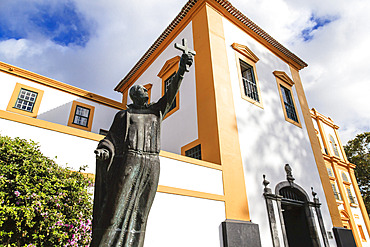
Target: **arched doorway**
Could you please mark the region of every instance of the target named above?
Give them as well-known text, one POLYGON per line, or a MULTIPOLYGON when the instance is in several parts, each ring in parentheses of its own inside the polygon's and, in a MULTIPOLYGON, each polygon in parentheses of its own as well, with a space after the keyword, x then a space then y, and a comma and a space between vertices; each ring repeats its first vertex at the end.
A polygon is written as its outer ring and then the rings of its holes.
POLYGON ((290 247, 314 247, 319 246, 319 244, 314 226, 313 217, 308 205, 308 199, 305 194, 298 189, 290 186, 287 186, 280 189, 278 194, 282 196, 281 209, 284 222, 287 239, 288 243, 290 247))

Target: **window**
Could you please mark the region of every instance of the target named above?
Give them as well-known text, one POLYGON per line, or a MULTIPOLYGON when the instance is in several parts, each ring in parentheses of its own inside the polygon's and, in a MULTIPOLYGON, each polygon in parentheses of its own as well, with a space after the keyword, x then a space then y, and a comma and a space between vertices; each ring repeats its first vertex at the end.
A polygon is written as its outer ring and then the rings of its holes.
POLYGON ((109 131, 104 129, 100 129, 99 132, 100 135, 108 136, 107 135, 109 131))
POLYGON ((288 118, 298 123, 298 120, 291 94, 290 90, 285 87, 281 85, 280 86, 282 95, 285 107, 285 110, 288 118))
POLYGON ((185 151, 185 156, 201 160, 202 159, 201 152, 201 144, 198 144, 198 145, 190 149, 185 151))
MULTIPOLYGON (((169 86, 171 82, 172 77, 175 75, 179 67, 180 56, 176 56, 176 57, 170 59, 166 61, 160 72, 156 75, 162 79, 162 96, 166 93, 169 86)), ((171 115, 179 109, 179 92, 178 92, 172 105, 171 106, 170 110, 166 115, 164 119, 165 119, 171 115)))
POLYGON ((356 204, 355 198, 353 196, 351 192, 351 189, 348 187, 346 187, 347 192, 349 200, 351 204, 356 204))
POLYGON ((31 112, 32 112, 35 104, 38 93, 22 88, 21 88, 20 92, 14 107, 15 108, 26 111, 31 112))
POLYGON ((7 110, 13 112, 33 117, 37 116, 38 111, 41 101, 43 95, 43 91, 36 88, 30 87, 29 86, 18 83, 17 83, 14 90, 8 105, 7 110))
POLYGON ((331 167, 327 167, 327 171, 329 176, 332 177, 334 177, 333 172, 331 167))
POLYGON ((329 135, 330 142, 332 146, 334 153, 337 157, 339 157, 339 153, 337 147, 337 145, 333 136, 331 135, 329 135))
POLYGON ((294 84, 294 83, 285 72, 279 71, 274 71, 273 74, 275 75, 278 87, 281 102, 284 114, 285 120, 299 127, 301 127, 299 117, 297 113, 297 109, 294 98, 292 95, 292 88, 294 84))
POLYGON ((79 105, 77 105, 75 111, 73 122, 73 124, 79 125, 85 127, 87 127, 90 114, 90 109, 83 107, 79 105))
POLYGON ((240 59, 239 61, 240 65, 241 74, 243 83, 244 92, 246 96, 257 102, 260 102, 259 97, 257 86, 255 78, 253 71, 253 67, 240 59))
POLYGON ((239 81, 241 93, 242 98, 262 108, 263 108, 262 103, 258 80, 256 72, 256 64, 259 59, 247 46, 242 45, 234 43, 232 46, 237 52, 236 53, 237 68, 239 76, 239 81))
POLYGON ((345 182, 349 183, 349 182, 348 178, 344 172, 342 172, 342 176, 343 182, 345 182))
POLYGON ((74 101, 73 101, 69 119, 68 123, 68 127, 69 126, 89 131, 91 131, 92 123, 94 112, 95 107, 80 102, 74 101))
MULTIPOLYGON (((168 91, 168 87, 169 87, 172 81, 172 80, 176 73, 174 73, 164 81, 164 85, 165 91, 166 92, 168 91)), ((178 96, 176 96, 175 99, 172 104, 169 110, 170 113, 173 109, 175 109, 177 105, 177 100, 178 96)))
POLYGON ((336 200, 340 200, 341 201, 342 199, 340 194, 337 189, 337 187, 334 181, 333 183, 331 183, 334 194, 336 200))

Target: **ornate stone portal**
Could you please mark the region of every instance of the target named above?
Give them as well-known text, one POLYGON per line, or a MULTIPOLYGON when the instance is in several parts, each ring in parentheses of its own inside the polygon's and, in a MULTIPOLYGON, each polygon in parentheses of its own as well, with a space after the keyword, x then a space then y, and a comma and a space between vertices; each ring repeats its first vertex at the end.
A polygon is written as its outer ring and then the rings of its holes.
POLYGON ((268 186, 270 182, 266 180, 266 176, 263 175, 264 195, 266 202, 267 211, 269 220, 271 233, 274 247, 278 247, 282 246, 278 234, 281 230, 283 239, 284 246, 318 247, 321 246, 316 227, 314 213, 311 211, 314 209, 316 213, 316 220, 318 221, 323 241, 325 247, 329 246, 328 240, 321 213, 320 207, 321 205, 312 187, 313 202, 311 202, 308 195, 305 190, 294 182, 294 178, 292 174, 292 170, 288 163, 285 167, 287 181, 280 182, 275 188, 275 195, 268 186), (279 216, 278 220, 275 215, 276 211, 279 216), (279 224, 281 228, 279 230, 279 224), (276 206, 277 210, 274 209, 276 206))
POLYGON ((93 218, 93 230, 91 247, 110 247, 114 246, 133 247, 142 247, 144 243, 145 230, 148 216, 157 189, 160 169, 159 159, 160 145, 160 134, 161 122, 170 109, 177 93, 185 73, 193 63, 193 56, 195 52, 188 48, 184 38, 181 45, 175 44, 176 48, 183 51, 178 71, 171 81, 166 93, 157 103, 148 104, 148 92, 143 86, 135 85, 130 90, 130 94, 133 104, 128 105, 127 110, 123 110, 117 113, 108 134, 99 144, 95 151, 97 158, 93 218))

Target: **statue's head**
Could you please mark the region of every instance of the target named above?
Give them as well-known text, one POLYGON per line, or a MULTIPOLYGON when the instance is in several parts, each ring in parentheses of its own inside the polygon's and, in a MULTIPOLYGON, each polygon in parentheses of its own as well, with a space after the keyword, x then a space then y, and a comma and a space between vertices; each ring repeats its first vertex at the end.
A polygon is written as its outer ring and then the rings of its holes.
POLYGON ((147 102, 149 98, 148 93, 146 88, 141 85, 135 85, 130 88, 129 95, 131 99, 135 105, 143 105, 147 102))

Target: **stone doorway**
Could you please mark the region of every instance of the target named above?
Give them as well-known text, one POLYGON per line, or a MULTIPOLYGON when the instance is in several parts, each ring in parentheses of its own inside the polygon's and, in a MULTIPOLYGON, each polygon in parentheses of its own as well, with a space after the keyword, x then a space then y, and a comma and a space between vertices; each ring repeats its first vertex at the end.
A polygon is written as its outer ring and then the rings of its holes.
POLYGON ((280 194, 283 196, 281 204, 282 213, 284 221, 287 239, 289 246, 294 247, 312 247, 317 246, 313 244, 313 243, 310 231, 309 215, 307 215, 308 211, 307 204, 304 199, 304 195, 300 195, 294 188, 287 187, 280 190, 280 194))

